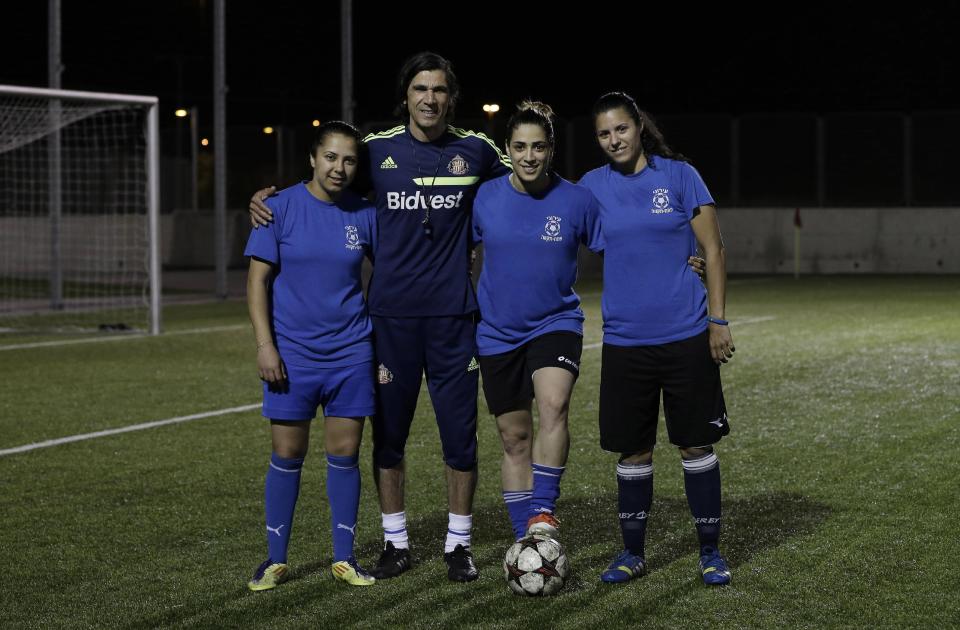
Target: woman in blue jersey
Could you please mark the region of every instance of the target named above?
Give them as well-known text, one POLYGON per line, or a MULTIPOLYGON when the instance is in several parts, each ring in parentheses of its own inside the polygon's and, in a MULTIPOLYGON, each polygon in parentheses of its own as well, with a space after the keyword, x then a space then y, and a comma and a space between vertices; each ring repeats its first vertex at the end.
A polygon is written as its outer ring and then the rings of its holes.
POLYGON ((477 291, 481 318, 476 332, 480 366, 487 405, 496 419, 504 451, 501 469, 504 497, 516 537, 534 533, 556 536, 558 523, 554 513, 569 448, 567 418, 572 390, 579 372, 584 316, 573 286, 577 276, 577 253, 581 243, 596 252, 603 249, 597 203, 589 191, 557 176, 550 170, 555 143, 551 109, 542 103, 524 102, 508 122, 506 146, 514 172, 481 185, 476 196, 472 219, 474 240, 484 246, 484 260, 477 291), (540 425, 534 439, 531 401, 536 400, 540 425))
POLYGON ((358 456, 364 418, 375 411, 372 330, 362 292, 361 271, 364 255, 371 258, 376 236, 375 207, 346 189, 356 174, 361 136, 353 126, 336 120, 320 126, 311 150, 312 179, 282 191, 268 201, 276 220, 264 228, 252 231, 244 254, 250 257, 247 291, 249 311, 256 338, 258 371, 263 383, 263 416, 270 419, 273 450, 265 481, 265 503, 268 559, 259 566, 248 586, 253 591, 272 589, 287 578, 287 549, 312 420, 319 406, 323 406, 328 498, 330 504, 334 562, 331 569, 334 577, 356 586, 371 585, 375 581, 352 557, 360 491, 358 456))
POLYGON ((729 584, 730 573, 718 547, 721 518, 720 471, 712 446, 730 431, 718 368, 732 356, 734 347, 725 316, 725 266, 723 249, 714 202, 698 173, 682 156, 672 153, 649 115, 639 109, 631 96, 617 92, 601 96, 593 109, 596 137, 610 164, 587 173, 579 183, 592 191, 599 202, 605 239, 603 299, 604 336, 601 376, 600 409, 601 447, 622 454, 617 467, 619 516, 625 549, 615 557, 600 579, 606 582, 626 582, 645 573, 644 542, 653 489, 652 453, 655 442, 661 392, 670 442, 681 450, 686 493, 698 535, 701 577, 707 585, 729 584), (685 261, 700 246, 706 259, 706 289, 685 261))

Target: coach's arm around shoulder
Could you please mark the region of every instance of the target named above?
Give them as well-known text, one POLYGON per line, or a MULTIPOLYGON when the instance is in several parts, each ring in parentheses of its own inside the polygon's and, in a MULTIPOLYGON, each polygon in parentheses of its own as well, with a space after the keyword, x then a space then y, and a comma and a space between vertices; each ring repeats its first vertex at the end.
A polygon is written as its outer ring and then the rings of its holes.
POLYGON ((276 187, 272 186, 257 191, 251 198, 248 207, 252 227, 256 229, 261 225, 266 225, 273 220, 273 214, 269 207, 263 202, 276 192, 276 187))

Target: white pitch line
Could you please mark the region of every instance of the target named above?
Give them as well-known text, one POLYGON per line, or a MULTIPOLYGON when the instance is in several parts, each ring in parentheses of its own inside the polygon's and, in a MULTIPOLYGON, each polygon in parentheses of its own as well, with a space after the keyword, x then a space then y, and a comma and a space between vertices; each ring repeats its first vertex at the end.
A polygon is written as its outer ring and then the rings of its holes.
MULTIPOLYGON (((747 318, 731 321, 729 325, 731 326, 757 323, 761 322, 770 321, 776 319, 776 316, 759 316, 757 317, 747 318)), ((600 343, 595 343, 583 346, 583 350, 599 348, 603 345, 601 341, 600 343)))
MULTIPOLYGON (((132 425, 101 431, 64 437, 0 450, 0 457, 9 455, 52 446, 158 427, 212 417, 253 410, 262 407, 261 403, 224 409, 132 425)), ((245 328, 246 324, 175 331, 167 334, 188 334, 245 328)), ((751 318, 745 318, 731 322, 730 326, 763 322, 773 320, 776 316, 760 316, 751 318)), ((125 339, 129 337, 89 340, 74 340, 73 343, 81 343, 97 341, 109 341, 117 339, 125 339)), ((601 347, 602 342, 583 346, 583 350, 601 347)), ((72 342, 51 342, 49 343, 64 345, 72 342)), ((31 344, 22 344, 22 346, 36 347, 31 344)), ((7 346, 0 349, 9 349, 13 346, 7 346)))
POLYGON ((250 411, 262 407, 261 403, 248 405, 183 416, 137 424, 106 430, 53 439, 0 450, 0 457, 63 444, 153 428, 228 414, 250 411))
MULTIPOLYGON (((0 351, 63 346, 81 344, 120 341, 146 338, 150 336, 142 333, 129 335, 106 337, 90 338, 55 341, 26 343, 0 346, 0 351)), ((248 324, 218 326, 201 328, 178 330, 163 333, 162 337, 168 336, 237 330, 248 328, 248 324)))
POLYGON ((770 316, 761 316, 744 318, 739 320, 734 320, 730 322, 730 326, 758 323, 763 322, 770 321, 776 319, 776 316, 768 315, 770 316))

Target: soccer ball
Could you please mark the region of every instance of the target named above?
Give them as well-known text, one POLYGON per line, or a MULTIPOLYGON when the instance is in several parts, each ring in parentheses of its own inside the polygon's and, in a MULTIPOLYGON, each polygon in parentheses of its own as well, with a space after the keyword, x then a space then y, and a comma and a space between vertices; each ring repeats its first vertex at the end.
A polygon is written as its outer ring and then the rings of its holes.
POLYGON ((540 535, 531 535, 518 540, 507 550, 503 565, 505 577, 510 588, 514 593, 534 596, 554 594, 560 590, 569 571, 569 566, 565 552, 559 542, 549 537, 540 535))

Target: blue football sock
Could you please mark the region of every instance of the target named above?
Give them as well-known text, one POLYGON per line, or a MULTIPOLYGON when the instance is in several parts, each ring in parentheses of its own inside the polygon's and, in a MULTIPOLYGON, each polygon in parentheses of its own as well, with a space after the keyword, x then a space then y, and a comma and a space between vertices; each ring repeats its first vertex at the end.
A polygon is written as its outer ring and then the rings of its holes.
POLYGON ((721 526, 721 482, 719 464, 716 454, 711 452, 699 458, 683 461, 685 489, 688 502, 696 527, 702 555, 717 550, 721 526))
POLYGON ((273 452, 265 481, 265 506, 268 549, 269 558, 276 563, 286 563, 288 546, 296 502, 298 496, 302 466, 304 458, 285 459, 273 452))
POLYGON ((633 554, 645 558, 645 534, 653 496, 653 462, 646 464, 618 464, 617 469, 619 519, 625 548, 633 554))
POLYGON ((530 516, 531 490, 520 490, 518 491, 503 491, 503 498, 507 508, 515 537, 519 539, 523 536, 526 530, 526 526, 530 516))
POLYGON ((327 454, 327 478, 326 485, 331 514, 332 537, 335 562, 348 559, 353 553, 361 486, 361 477, 358 465, 358 455, 346 456, 338 456, 327 454))
POLYGON ((533 463, 533 486, 530 505, 530 516, 545 512, 553 514, 556 508, 556 502, 560 495, 560 483, 565 467, 554 467, 533 463))

